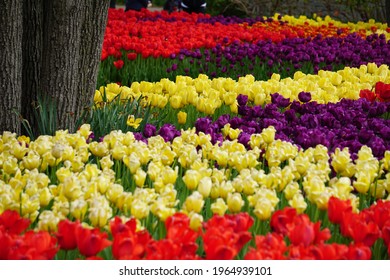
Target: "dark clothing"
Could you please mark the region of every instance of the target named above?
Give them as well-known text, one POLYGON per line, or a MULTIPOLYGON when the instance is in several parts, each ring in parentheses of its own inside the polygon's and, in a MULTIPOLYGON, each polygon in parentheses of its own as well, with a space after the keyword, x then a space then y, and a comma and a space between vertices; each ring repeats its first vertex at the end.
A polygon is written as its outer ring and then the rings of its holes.
POLYGON ((206 0, 182 0, 181 3, 181 9, 186 12, 191 13, 205 13, 206 11, 206 0))
POLYGON ((164 5, 164 10, 171 12, 179 10, 182 10, 189 13, 205 13, 206 11, 206 1, 204 0, 167 0, 164 5))
POLYGON ((110 3, 110 8, 116 8, 116 0, 111 0, 110 3))
POLYGON ((169 12, 178 11, 180 8, 180 1, 178 0, 167 0, 164 5, 163 9, 169 12))
POLYGON ((148 0, 126 0, 125 7, 125 11, 132 10, 140 11, 143 8, 147 8, 148 6, 148 0))

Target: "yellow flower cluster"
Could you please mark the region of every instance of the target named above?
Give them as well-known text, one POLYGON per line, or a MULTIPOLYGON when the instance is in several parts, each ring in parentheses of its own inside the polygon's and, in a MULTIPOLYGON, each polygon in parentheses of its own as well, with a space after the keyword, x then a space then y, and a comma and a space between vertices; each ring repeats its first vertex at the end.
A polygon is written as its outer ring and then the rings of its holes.
MULTIPOLYGON (((332 19, 330 16, 326 16, 323 18, 314 14, 313 17, 315 19, 310 19, 305 16, 296 17, 289 15, 283 15, 281 18, 282 21, 286 21, 290 24, 295 25, 301 25, 303 26, 307 24, 311 26, 320 27, 324 25, 327 26, 331 25, 340 28, 349 28, 350 33, 364 31, 365 35, 369 35, 375 32, 379 34, 385 34, 388 41, 390 38, 390 34, 386 30, 389 26, 385 23, 377 22, 373 19, 371 19, 367 22, 360 21, 356 23, 350 22, 346 23, 332 19)), ((277 21, 279 14, 275 14, 273 18, 277 21)))
MULTIPOLYGON (((160 82, 135 82, 129 87, 121 87, 116 84, 110 84, 95 93, 95 103, 100 104, 110 102, 116 98, 136 100, 140 100, 144 106, 163 108, 169 103, 172 108, 181 109, 188 105, 194 106, 197 111, 210 115, 223 105, 229 106, 232 113, 237 113, 237 103, 236 99, 239 94, 243 94, 249 96, 249 101, 256 105, 261 105, 271 102, 271 95, 277 92, 291 100, 298 100, 298 94, 303 91, 311 93, 313 101, 320 103, 337 102, 342 99, 358 99, 361 89, 372 89, 378 81, 390 84, 390 71, 387 65, 376 66, 373 62, 358 68, 347 67, 336 72, 320 70, 317 75, 305 74, 299 71, 295 73, 293 78, 280 79, 280 74, 273 74, 268 81, 256 81, 252 75, 241 77, 236 81, 230 78, 218 78, 210 79, 205 75, 201 74, 195 79, 185 76, 177 76, 175 82, 163 78, 160 82)), ((181 123, 185 123, 185 115, 181 113, 178 117, 181 123)))
MULTIPOLYGON (((91 131, 89 125, 84 125, 74 134, 58 130, 55 136, 41 136, 33 142, 5 131, 0 139, 0 213, 7 209, 16 210, 33 221, 37 220, 39 229, 54 231, 59 221, 68 217, 79 219, 95 227, 106 227, 115 214, 139 219, 139 225, 152 215, 163 222, 177 211, 187 213, 191 219, 191 227, 195 229, 201 225, 205 209, 215 214, 234 213, 251 210, 260 220, 267 220, 279 206, 282 193, 289 204, 301 213, 305 211, 308 203, 312 203, 325 210, 330 196, 351 200, 356 212, 359 204, 358 194, 368 194, 377 198, 390 197, 390 151, 380 161, 373 156, 370 148, 363 146, 358 154, 358 159, 353 162, 347 149, 337 150, 329 157, 327 147, 321 145, 301 151, 295 145, 275 139, 275 129, 270 127, 251 137, 249 150, 235 140, 226 140, 218 144, 212 144, 210 136, 202 133, 196 134, 195 129, 185 130, 170 143, 159 136, 149 138, 147 143, 137 141, 131 132, 112 131, 102 142, 86 142, 91 131), (330 177, 332 167, 337 173, 337 177, 330 177)), ((225 127, 226 137, 231 137, 230 127, 225 127)))

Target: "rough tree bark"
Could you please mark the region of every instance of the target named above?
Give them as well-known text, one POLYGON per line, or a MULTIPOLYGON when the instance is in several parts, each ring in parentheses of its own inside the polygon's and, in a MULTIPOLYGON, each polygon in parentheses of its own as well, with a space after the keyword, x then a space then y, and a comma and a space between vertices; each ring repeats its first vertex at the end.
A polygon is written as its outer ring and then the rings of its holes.
POLYGON ((39 93, 41 95, 41 74, 43 34, 42 28, 43 26, 43 0, 30 0, 28 1, 23 1, 23 42, 22 46, 23 54, 22 86, 23 96, 23 104, 21 112, 22 116, 29 121, 29 123, 33 130, 36 131, 37 127, 32 108, 37 106, 36 101, 39 93))
POLYGON ((21 124, 18 115, 13 112, 20 112, 21 108, 22 84, 22 7, 23 3, 22 0, 16 0, 14 1, 0 1, 0 8, 0 86, 1 93, 0 104, 0 133, 4 130, 8 130, 19 133, 21 124))
POLYGON ((78 84, 78 91, 79 97, 76 101, 76 112, 80 113, 88 105, 92 105, 93 99, 93 94, 95 91, 96 87, 101 54, 105 28, 107 21, 107 12, 108 6, 101 3, 101 1, 91 0, 84 0, 86 7, 84 11, 84 22, 82 28, 80 50, 80 54, 78 84), (96 28, 97 25, 100 28, 96 28))
POLYGON ((44 4, 43 47, 43 53, 41 79, 42 93, 47 96, 51 97, 57 108, 57 127, 61 129, 65 129, 69 127, 72 130, 70 118, 75 114, 76 108, 75 104, 78 97, 78 63, 80 60, 79 48, 80 48, 82 23, 84 19, 82 9, 85 9, 84 5, 78 5, 79 0, 56 1, 48 0, 44 0, 44 4))
POLYGON ((0 102, 0 132, 8 130, 20 133, 20 121, 16 113, 11 116, 10 111, 15 110, 21 113, 22 117, 27 119, 34 129, 36 127, 33 115, 34 106, 30 105, 36 101, 39 94, 48 97, 57 105, 57 129, 64 129, 75 130, 74 124, 81 114, 83 107, 90 105, 93 99, 96 83, 103 39, 107 18, 109 0, 85 0, 81 2, 77 0, 43 0, 15 1, 7 0, 0 3, 0 23, 2 27, 0 31, 1 56, 0 67, 0 88, 4 96, 0 102))
POLYGON ((41 80, 43 93, 52 97, 57 105, 58 123, 58 128, 63 129, 67 128, 71 131, 75 130, 74 123, 80 117, 81 111, 84 106, 90 105, 96 85, 98 67, 100 60, 102 43, 106 24, 109 0, 103 1, 85 0, 82 4, 77 0, 58 1, 44 0, 45 18, 44 17, 42 76, 41 80))

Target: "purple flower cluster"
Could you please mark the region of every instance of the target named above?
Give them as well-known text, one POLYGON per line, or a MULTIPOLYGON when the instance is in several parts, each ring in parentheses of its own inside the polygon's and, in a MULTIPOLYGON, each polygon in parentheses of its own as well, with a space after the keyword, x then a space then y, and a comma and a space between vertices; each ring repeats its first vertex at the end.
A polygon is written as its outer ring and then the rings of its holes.
MULTIPOLYGON (((175 63, 175 68, 180 71, 180 64, 183 63, 184 57, 188 58, 190 63, 194 65, 199 65, 198 72, 208 74, 209 76, 230 77, 243 75, 251 73, 258 79, 265 79, 261 76, 268 72, 279 72, 283 77, 289 75, 295 70, 300 70, 307 73, 316 73, 319 69, 328 70, 338 70, 346 66, 355 67, 372 62, 376 63, 377 65, 386 64, 390 65, 390 41, 387 42, 384 35, 373 34, 364 39, 355 33, 352 33, 343 38, 337 37, 322 37, 320 34, 313 38, 290 38, 277 43, 267 40, 260 41, 255 44, 245 43, 236 41, 229 45, 224 47, 220 44, 209 50, 182 50, 179 55, 182 59, 175 63)), ((195 75, 196 70, 192 69, 195 75)))
POLYGON ((386 150, 390 150, 390 120, 382 118, 384 114, 390 114, 390 103, 378 102, 371 103, 365 99, 349 100, 344 99, 337 103, 319 104, 315 102, 308 102, 311 98, 309 93, 301 92, 299 98, 303 103, 296 101, 291 102, 276 92, 272 97, 272 103, 262 106, 249 106, 244 103, 243 97, 239 97, 240 101, 239 112, 240 116, 233 117, 224 114, 213 123, 210 118, 199 118, 196 122, 195 126, 198 132, 202 131, 211 135, 213 140, 218 142, 222 137, 221 129, 228 123, 235 129, 239 127, 242 131, 237 140, 248 147, 248 142, 252 134, 257 133, 270 126, 274 126, 276 130, 276 138, 293 143, 304 149, 321 144, 327 147, 331 153, 337 148, 349 147, 351 153, 354 158, 363 145, 369 146, 376 157, 382 158, 386 150))
POLYGON ((157 130, 157 129, 154 125, 150 124, 146 124, 144 129, 141 134, 140 132, 135 134, 135 138, 140 141, 147 141, 147 139, 154 136, 159 135, 167 142, 173 141, 172 140, 176 137, 177 137, 181 135, 180 131, 176 129, 174 125, 167 123, 163 125, 157 130))

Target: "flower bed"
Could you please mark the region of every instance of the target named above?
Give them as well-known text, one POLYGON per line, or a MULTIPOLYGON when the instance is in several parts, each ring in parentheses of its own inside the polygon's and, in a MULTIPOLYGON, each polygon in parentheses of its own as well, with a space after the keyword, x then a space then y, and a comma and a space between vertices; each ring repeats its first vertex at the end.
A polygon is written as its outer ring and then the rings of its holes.
POLYGON ((100 84, 94 98, 94 105, 86 111, 78 131, 58 130, 55 135, 42 135, 34 139, 5 131, 0 137, 0 245, 0 259, 350 259, 388 259, 390 245, 390 119, 390 75, 388 57, 388 26, 374 22, 346 24, 330 20, 285 17, 243 19, 159 12, 110 10, 100 73, 100 84))

